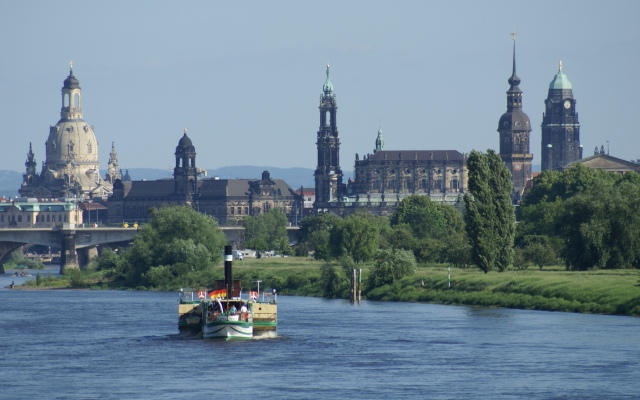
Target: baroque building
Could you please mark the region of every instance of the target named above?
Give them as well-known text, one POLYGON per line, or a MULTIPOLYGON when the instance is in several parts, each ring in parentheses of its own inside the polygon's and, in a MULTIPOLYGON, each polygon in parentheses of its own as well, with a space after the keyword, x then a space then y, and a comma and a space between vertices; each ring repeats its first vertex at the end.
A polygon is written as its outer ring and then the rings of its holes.
POLYGON ((530 139, 531 125, 529 117, 523 112, 522 103, 522 92, 519 87, 521 81, 516 72, 515 34, 514 34, 512 74, 508 80, 510 87, 507 93, 507 110, 500 118, 498 127, 499 137, 499 155, 511 173, 513 186, 511 195, 514 205, 519 202, 523 194, 528 181, 532 180, 532 164, 533 156, 530 152, 530 139))
POLYGON ((558 72, 554 77, 549 86, 548 95, 545 101, 545 110, 542 125, 541 162, 542 170, 563 170, 566 165, 582 159, 583 153, 580 143, 580 126, 576 109, 576 101, 573 96, 572 86, 563 71, 562 62, 560 62, 558 72))
POLYGON ((37 165, 34 153, 30 142, 25 164, 26 170, 19 193, 22 197, 40 198, 75 197, 87 199, 92 198, 106 198, 112 191, 112 182, 119 177, 116 153, 112 143, 112 151, 106 180, 100 176, 98 154, 98 142, 93 128, 83 119, 82 98, 82 91, 71 64, 69 75, 64 81, 61 92, 62 96, 61 117, 56 125, 50 127, 49 135, 45 143, 46 153, 46 159, 43 163, 40 175, 36 171, 37 165))
POLYGON ((290 223, 294 224, 302 218, 303 206, 303 198, 299 195, 282 179, 272 179, 268 171, 263 171, 261 179, 234 179, 204 178, 206 171, 196 167, 196 153, 195 148, 185 129, 184 133, 175 150, 175 166, 172 178, 153 181, 136 181, 117 179, 113 186, 113 193, 108 200, 108 224, 140 223, 147 222, 149 210, 166 205, 182 205, 191 207, 200 212, 212 216, 221 225, 237 225, 243 217, 261 214, 275 208, 281 208, 285 213, 290 223))
POLYGON ((360 211, 366 211, 379 215, 390 215, 403 198, 413 195, 427 195, 434 201, 455 205, 460 204, 462 194, 466 191, 467 183, 466 155, 454 150, 384 150, 384 136, 379 128, 373 153, 364 155, 361 160, 356 153, 354 166, 355 178, 344 184, 339 155, 340 142, 336 117, 337 104, 332 84, 329 79, 329 70, 327 66, 327 76, 320 99, 320 128, 317 134, 318 165, 315 172, 315 193, 314 212, 331 212, 341 215, 351 214, 360 211))

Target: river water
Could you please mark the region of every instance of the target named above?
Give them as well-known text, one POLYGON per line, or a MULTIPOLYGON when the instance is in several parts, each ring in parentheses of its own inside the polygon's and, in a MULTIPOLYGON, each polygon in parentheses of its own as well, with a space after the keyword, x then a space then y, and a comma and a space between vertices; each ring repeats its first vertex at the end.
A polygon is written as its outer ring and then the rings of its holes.
POLYGON ((640 399, 640 318, 421 304, 366 302, 352 306, 348 301, 286 296, 280 296, 278 337, 247 341, 206 341, 177 333, 177 293, 73 290, 26 291, 3 288, 17 278, 0 274, 0 399, 209 399, 213 398, 354 399, 640 399))

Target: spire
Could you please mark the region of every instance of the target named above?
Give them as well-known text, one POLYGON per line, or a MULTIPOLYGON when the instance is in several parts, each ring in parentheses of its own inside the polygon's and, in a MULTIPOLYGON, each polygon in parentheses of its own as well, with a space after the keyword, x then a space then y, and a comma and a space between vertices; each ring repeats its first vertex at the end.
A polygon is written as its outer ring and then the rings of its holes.
POLYGON ((508 81, 511 86, 518 86, 520 82, 520 78, 517 76, 516 71, 516 38, 517 34, 514 32, 510 34, 513 36, 513 59, 512 74, 508 81))
POLYGON ((329 64, 327 64, 326 75, 326 80, 323 86, 323 90, 325 95, 331 95, 333 91, 333 86, 329 78, 330 68, 329 64))
POLYGON ((516 38, 517 34, 514 32, 510 34, 513 36, 513 55, 512 74, 508 80, 510 87, 507 93, 507 112, 520 111, 522 110, 522 92, 518 86, 521 82, 520 78, 516 75, 516 38))

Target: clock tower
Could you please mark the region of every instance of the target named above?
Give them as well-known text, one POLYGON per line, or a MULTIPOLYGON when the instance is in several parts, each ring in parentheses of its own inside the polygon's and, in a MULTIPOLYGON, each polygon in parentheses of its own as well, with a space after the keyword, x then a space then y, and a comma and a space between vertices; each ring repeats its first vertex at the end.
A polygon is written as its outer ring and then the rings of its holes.
POLYGON ((498 128, 500 144, 499 145, 499 153, 501 158, 511 172, 513 188, 512 191, 512 199, 515 205, 520 201, 526 184, 532 177, 531 165, 533 156, 529 151, 529 139, 531 130, 531 126, 529 118, 522 110, 522 92, 519 87, 520 79, 516 73, 515 42, 516 35, 513 33, 514 42, 513 47, 513 62, 512 75, 508 80, 510 87, 507 93, 507 111, 501 116, 498 128))
POLYGON ((561 170, 566 164, 582 159, 582 149, 580 142, 578 114, 576 110, 576 101, 573 97, 571 84, 563 72, 562 62, 560 62, 558 72, 554 77, 549 87, 548 96, 545 102, 545 111, 543 115, 541 152, 542 156, 541 162, 543 170, 561 170))

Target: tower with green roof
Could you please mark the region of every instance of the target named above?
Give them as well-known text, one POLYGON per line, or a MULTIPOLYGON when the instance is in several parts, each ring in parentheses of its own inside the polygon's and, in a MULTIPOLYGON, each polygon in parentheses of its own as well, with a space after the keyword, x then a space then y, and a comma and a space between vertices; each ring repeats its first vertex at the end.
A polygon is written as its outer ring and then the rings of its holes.
POLYGON ((513 57, 513 61, 512 74, 508 80, 510 87, 507 93, 507 111, 501 116, 498 127, 499 137, 499 153, 501 158, 511 173, 513 186, 512 197, 514 204, 519 202, 524 191, 526 184, 532 177, 532 169, 531 167, 533 156, 530 152, 530 138, 531 126, 529 117, 523 112, 522 103, 522 92, 519 87, 521 81, 516 72, 515 41, 515 34, 514 32, 513 57))
POLYGON ((318 211, 322 211, 330 206, 329 202, 339 201, 344 190, 344 186, 342 182, 342 171, 340 167, 339 158, 340 141, 336 118, 337 110, 336 96, 333 92, 333 86, 329 78, 329 65, 327 65, 326 76, 326 80, 323 86, 323 93, 320 98, 320 103, 319 107, 320 115, 320 125, 317 134, 317 167, 314 174, 315 180, 315 203, 314 208, 318 211))
POLYGON ((560 62, 558 72, 549 85, 548 96, 545 102, 545 111, 543 115, 542 129, 541 158, 542 170, 561 170, 566 164, 582 159, 582 148, 580 144, 580 126, 576 109, 576 101, 573 97, 572 86, 567 77, 563 72, 562 62, 560 62))

